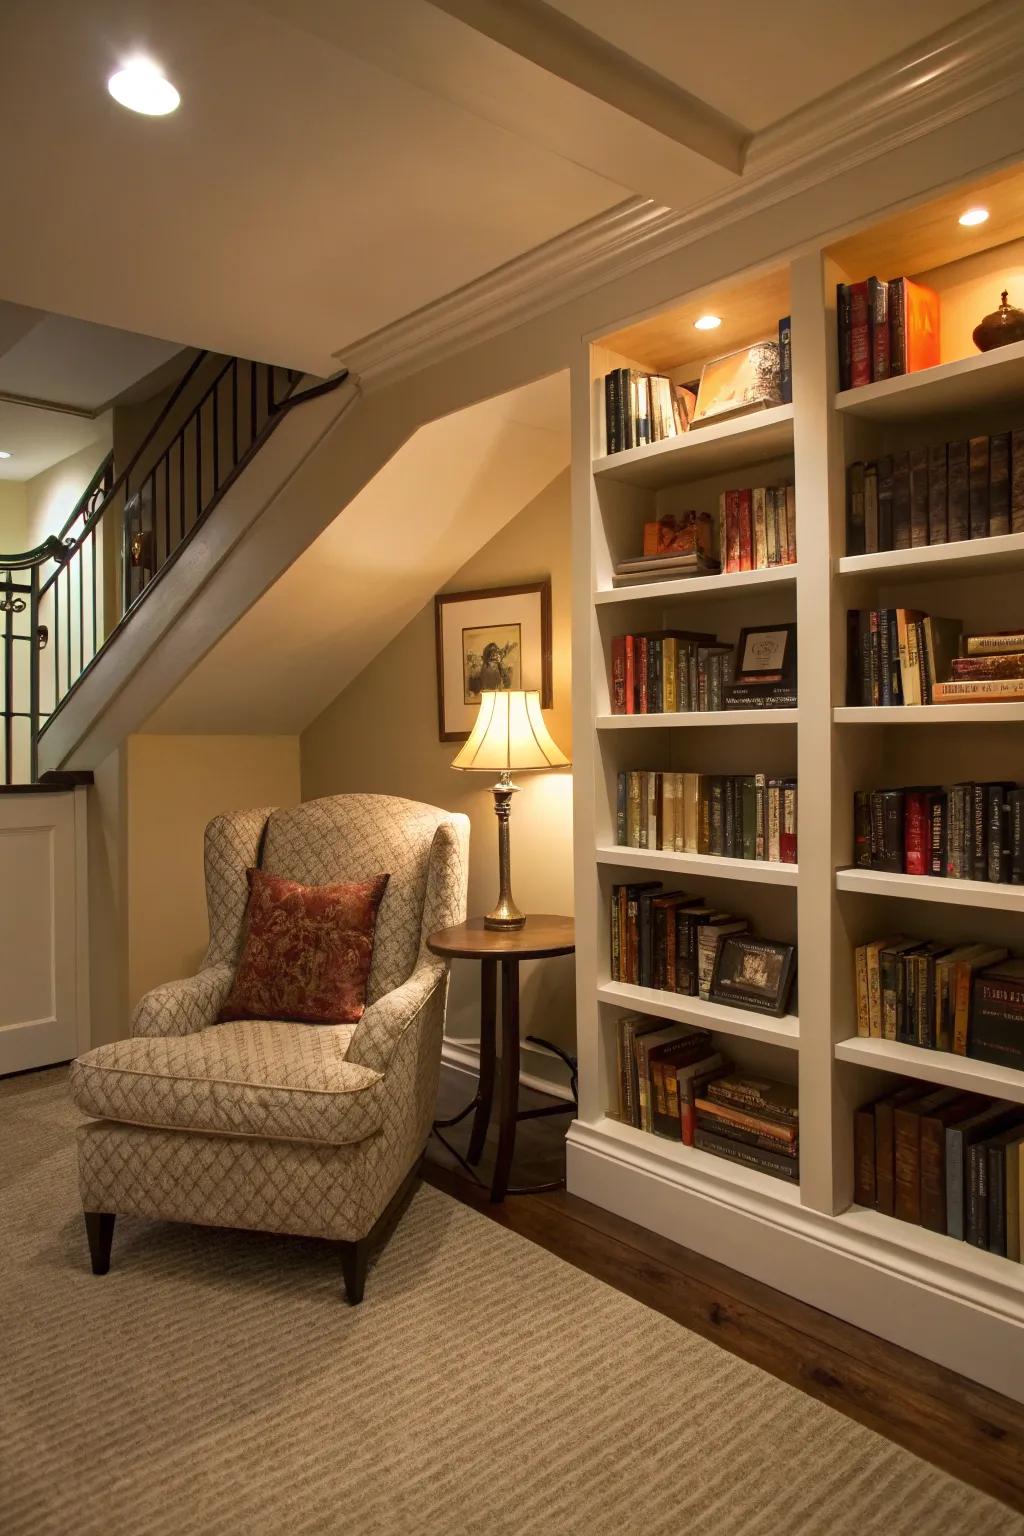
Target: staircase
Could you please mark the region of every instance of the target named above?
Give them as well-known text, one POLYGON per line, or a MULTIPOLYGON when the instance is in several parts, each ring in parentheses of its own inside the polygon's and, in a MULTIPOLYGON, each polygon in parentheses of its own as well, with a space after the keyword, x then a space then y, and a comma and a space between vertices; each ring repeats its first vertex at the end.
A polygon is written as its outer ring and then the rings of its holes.
POLYGON ((202 352, 196 355, 123 469, 117 473, 113 453, 106 457, 60 531, 31 552, 0 556, 0 658, 2 662, 0 786, 37 781, 40 745, 46 733, 100 657, 124 635, 139 608, 202 528, 226 492, 293 406, 338 387, 345 373, 298 393, 299 374, 272 365, 202 352))

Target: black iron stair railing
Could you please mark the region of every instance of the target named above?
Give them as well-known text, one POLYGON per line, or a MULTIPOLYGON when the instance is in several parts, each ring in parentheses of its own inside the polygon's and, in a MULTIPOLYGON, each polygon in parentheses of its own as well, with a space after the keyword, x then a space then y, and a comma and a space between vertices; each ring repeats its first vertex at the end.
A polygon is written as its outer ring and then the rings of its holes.
POLYGON ((38 776, 39 739, 107 645, 124 631, 139 602, 169 569, 241 471, 290 408, 340 385, 346 372, 296 394, 299 373, 270 365, 200 353, 194 358, 121 472, 115 475, 114 453, 106 456, 58 534, 27 553, 0 557, 0 658, 3 667, 0 714, 3 727, 1 784, 38 776))

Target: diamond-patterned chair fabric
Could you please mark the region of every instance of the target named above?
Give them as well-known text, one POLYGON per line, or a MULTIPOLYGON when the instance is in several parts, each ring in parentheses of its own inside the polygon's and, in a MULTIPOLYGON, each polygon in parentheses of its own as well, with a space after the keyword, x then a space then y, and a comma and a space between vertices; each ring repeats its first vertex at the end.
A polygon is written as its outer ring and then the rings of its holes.
POLYGON ((427 934, 464 919, 468 868, 468 818, 395 797, 359 794, 312 801, 290 810, 241 812, 217 817, 206 830, 205 855, 210 944, 198 975, 150 991, 135 1010, 131 1039, 90 1053, 73 1067, 72 1092, 85 1113, 105 1116, 80 1127, 80 1188, 85 1209, 349 1239, 368 1233, 426 1143, 436 1097, 447 990, 447 967, 425 949, 427 934), (240 946, 247 898, 246 868, 256 864, 274 874, 311 884, 363 880, 385 871, 391 876, 378 918, 366 1011, 357 1026, 320 1026, 260 1021, 216 1025, 240 946))

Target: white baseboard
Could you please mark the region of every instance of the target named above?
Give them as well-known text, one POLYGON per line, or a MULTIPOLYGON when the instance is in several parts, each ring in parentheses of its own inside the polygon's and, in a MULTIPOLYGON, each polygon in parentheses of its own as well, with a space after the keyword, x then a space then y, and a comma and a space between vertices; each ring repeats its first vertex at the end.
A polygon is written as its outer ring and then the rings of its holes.
MULTIPOLYGON (((474 1041, 445 1037, 442 1047, 442 1061, 447 1066, 474 1076, 479 1075, 479 1045, 474 1041)), ((568 1102, 572 1102, 572 1095, 566 1083, 557 1081, 521 1069, 519 1078, 521 1086, 568 1102)), ((559 1058, 541 1048, 530 1045, 524 1042, 521 1047, 522 1053, 544 1058, 548 1063, 556 1064, 562 1073, 567 1076, 568 1070, 559 1058)))

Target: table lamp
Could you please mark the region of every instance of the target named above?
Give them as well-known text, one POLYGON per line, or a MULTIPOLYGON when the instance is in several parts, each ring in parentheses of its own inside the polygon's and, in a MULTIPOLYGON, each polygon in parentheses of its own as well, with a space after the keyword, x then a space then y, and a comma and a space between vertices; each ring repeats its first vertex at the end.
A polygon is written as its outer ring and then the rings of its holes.
POLYGON ((569 761, 553 741, 544 722, 537 690, 481 691, 478 716, 468 739, 451 764, 459 770, 498 771, 499 777, 493 788, 495 814, 498 819, 499 855, 499 896, 496 905, 483 919, 486 929, 519 930, 527 921, 512 897, 510 882, 510 848, 509 825, 512 797, 519 787, 511 782, 511 773, 569 766, 569 761))

